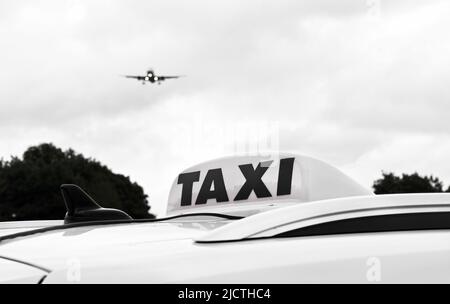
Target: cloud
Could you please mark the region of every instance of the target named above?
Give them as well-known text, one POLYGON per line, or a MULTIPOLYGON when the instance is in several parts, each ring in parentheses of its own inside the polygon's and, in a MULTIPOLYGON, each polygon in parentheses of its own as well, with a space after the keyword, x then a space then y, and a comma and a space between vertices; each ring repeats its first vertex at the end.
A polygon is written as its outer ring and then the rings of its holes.
POLYGON ((30 145, 50 141, 65 148, 69 147, 100 160, 116 171, 129 175, 146 188, 155 211, 162 214, 170 185, 177 172, 197 162, 235 152, 236 147, 257 138, 262 142, 277 133, 277 148, 307 154, 325 159, 349 172, 369 186, 382 170, 424 171, 450 178, 450 168, 443 165, 449 142, 446 114, 450 110, 448 85, 450 40, 446 32, 450 5, 444 1, 331 1, 188 1, 113 1, 107 0, 71 1, 7 1, 0 2, 0 60, 1 72, 0 150, 3 157, 20 154, 30 145), (187 74, 185 78, 167 82, 160 86, 145 86, 119 75, 143 73, 149 66, 164 74, 187 74))
POLYGON ((427 133, 417 134, 400 134, 380 144, 373 149, 357 158, 354 162, 342 167, 348 172, 367 184, 371 184, 374 180, 381 177, 381 173, 380 168, 387 172, 393 172, 397 174, 418 172, 422 174, 438 176, 448 187, 450 180, 450 171, 447 165, 446 159, 450 152, 450 135, 446 134, 436 135, 427 133))

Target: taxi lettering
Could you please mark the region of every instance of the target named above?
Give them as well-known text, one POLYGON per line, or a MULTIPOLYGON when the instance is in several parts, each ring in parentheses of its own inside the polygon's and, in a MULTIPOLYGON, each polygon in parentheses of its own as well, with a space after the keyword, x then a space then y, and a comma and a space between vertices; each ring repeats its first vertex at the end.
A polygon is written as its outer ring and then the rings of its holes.
MULTIPOLYGON (((245 179, 245 183, 241 187, 237 194, 233 200, 238 201, 247 200, 253 191, 257 198, 263 198, 272 197, 271 193, 263 181, 262 178, 272 163, 274 161, 261 162, 255 167, 251 164, 238 165, 240 170, 245 179)), ((230 202, 226 188, 221 167, 208 170, 201 186, 194 205, 199 205, 206 204, 209 199, 214 199, 218 202, 230 202)), ((280 160, 277 187, 277 196, 289 195, 291 192, 293 169, 295 158, 286 158, 280 160)), ((181 206, 188 206, 192 205, 192 198, 193 186, 195 182, 199 182, 200 178, 200 171, 184 173, 179 175, 177 183, 182 185, 181 206)))

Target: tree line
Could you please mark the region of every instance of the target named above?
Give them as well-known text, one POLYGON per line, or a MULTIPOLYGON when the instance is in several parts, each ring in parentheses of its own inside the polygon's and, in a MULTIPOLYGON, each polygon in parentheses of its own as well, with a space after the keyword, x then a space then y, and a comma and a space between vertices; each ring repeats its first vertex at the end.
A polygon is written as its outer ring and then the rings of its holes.
MULTIPOLYGON (((44 220, 63 219, 66 211, 59 189, 61 184, 77 184, 89 193, 104 207, 120 209, 126 212, 134 218, 154 218, 150 211, 148 196, 140 185, 131 181, 129 177, 121 174, 116 174, 96 160, 84 156, 71 149, 64 151, 50 143, 45 143, 40 145, 28 148, 21 157, 12 157, 9 161, 0 160, 0 221, 29 220, 44 220)), ((381 177, 372 184, 375 194, 444 192, 443 183, 435 176, 422 176, 417 173, 397 175, 390 173, 383 172, 381 177)), ((450 187, 444 191, 450 192, 450 187)))
POLYGON ((31 147, 25 151, 22 157, 13 157, 8 161, 0 160, 0 221, 27 220, 44 220, 63 219, 66 212, 65 206, 60 193, 60 184, 76 184, 87 191, 101 206, 123 210, 134 218, 150 218, 154 217, 150 212, 148 196, 140 185, 131 181, 129 177, 119 174, 113 173, 110 169, 93 159, 87 158, 71 149, 64 151, 50 143, 47 143, 31 147))

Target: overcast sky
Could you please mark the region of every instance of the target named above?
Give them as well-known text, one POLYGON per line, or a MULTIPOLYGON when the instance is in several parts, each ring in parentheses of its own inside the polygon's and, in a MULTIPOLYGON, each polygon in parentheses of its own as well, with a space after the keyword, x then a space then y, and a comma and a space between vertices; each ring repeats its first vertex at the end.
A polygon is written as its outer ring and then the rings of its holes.
POLYGON ((146 189, 154 212, 163 214, 171 182, 180 170, 204 160, 263 147, 305 154, 328 161, 369 187, 382 171, 434 174, 450 184, 450 34, 450 1, 359 0, 259 1, 226 0, 222 1, 64 0, 0 0, 0 157, 22 154, 27 147, 49 141, 65 149, 70 147, 105 164, 115 172, 128 175, 146 189), (188 77, 156 85, 143 85, 136 81, 119 77, 125 74, 143 74, 151 66, 160 74, 182 74, 188 77))

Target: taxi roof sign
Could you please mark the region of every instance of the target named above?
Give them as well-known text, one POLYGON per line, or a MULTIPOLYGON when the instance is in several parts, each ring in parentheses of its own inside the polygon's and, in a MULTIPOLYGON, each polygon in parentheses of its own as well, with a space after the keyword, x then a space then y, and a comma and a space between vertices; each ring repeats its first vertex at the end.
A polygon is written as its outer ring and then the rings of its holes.
POLYGON ((374 194, 334 167, 323 162, 309 157, 284 153, 278 155, 276 159, 272 157, 252 156, 239 156, 223 158, 210 161, 192 167, 180 173, 173 183, 169 196, 167 211, 168 215, 210 211, 225 213, 238 209, 258 209, 259 205, 305 202, 342 197, 374 194))

